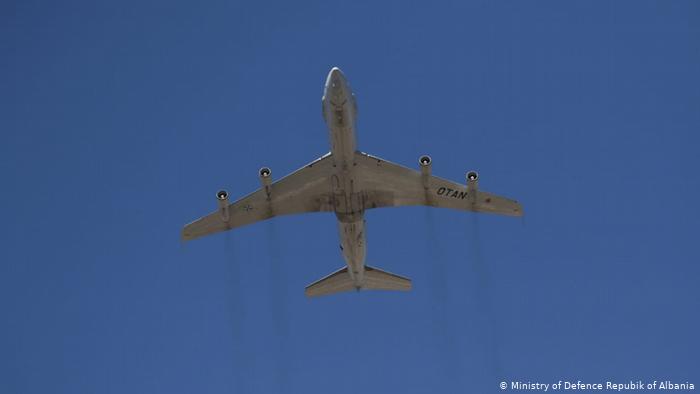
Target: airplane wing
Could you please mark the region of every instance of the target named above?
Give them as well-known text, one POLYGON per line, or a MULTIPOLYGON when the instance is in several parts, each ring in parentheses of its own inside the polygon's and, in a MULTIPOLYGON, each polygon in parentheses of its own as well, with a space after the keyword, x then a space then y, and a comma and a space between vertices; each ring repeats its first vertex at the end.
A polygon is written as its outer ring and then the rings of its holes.
POLYGON ((356 166, 363 174, 363 188, 366 192, 364 203, 366 209, 385 207, 420 205, 490 213, 512 216, 522 216, 523 212, 522 207, 517 201, 479 190, 474 193, 468 192, 466 184, 461 184, 430 175, 425 177, 422 173, 362 152, 356 152, 355 159, 356 166))
POLYGON ((268 188, 264 187, 228 205, 228 217, 222 214, 220 210, 215 211, 186 225, 182 231, 182 240, 190 240, 214 233, 228 230, 278 216, 291 214, 312 212, 333 211, 330 181, 333 165, 330 153, 277 181, 272 183, 268 188))

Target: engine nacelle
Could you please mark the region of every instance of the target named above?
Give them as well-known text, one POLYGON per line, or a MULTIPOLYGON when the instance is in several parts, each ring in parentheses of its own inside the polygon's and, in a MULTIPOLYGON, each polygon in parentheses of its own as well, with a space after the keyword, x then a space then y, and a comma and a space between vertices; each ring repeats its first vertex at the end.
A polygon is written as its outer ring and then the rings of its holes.
POLYGON ((269 185, 271 182, 271 172, 270 168, 266 167, 262 167, 259 171, 259 175, 261 182, 263 186, 269 185))
POLYGON ((222 220, 227 221, 229 220, 229 202, 228 198, 229 196, 227 190, 219 190, 216 194, 217 201, 220 214, 221 214, 222 220))
POLYGON ((477 172, 475 171, 470 171, 466 174, 467 186, 467 191, 468 195, 474 197, 478 189, 478 180, 479 176, 477 172))
POLYGON ((424 155, 419 158, 419 161, 420 167, 422 175, 428 175, 428 177, 431 173, 432 161, 429 155, 424 155))
POLYGON ((271 191, 271 182, 272 184, 271 172, 270 168, 266 167, 262 167, 259 171, 259 174, 261 185, 265 190, 269 198, 271 191))
POLYGON ((429 181, 432 169, 432 161, 429 155, 423 155, 419 157, 419 163, 422 177, 422 181, 424 188, 428 189, 429 185, 429 181))

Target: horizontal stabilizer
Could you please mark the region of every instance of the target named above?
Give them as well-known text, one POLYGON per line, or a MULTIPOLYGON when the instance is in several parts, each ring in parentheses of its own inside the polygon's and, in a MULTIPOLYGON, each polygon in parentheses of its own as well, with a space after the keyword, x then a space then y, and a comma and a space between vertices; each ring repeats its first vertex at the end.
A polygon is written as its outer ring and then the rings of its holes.
POLYGON ((390 290, 407 291, 411 289, 411 280, 408 278, 384 271, 374 267, 366 266, 365 269, 365 281, 363 289, 375 289, 390 290))
POLYGON ((363 283, 358 286, 353 280, 348 271, 347 267, 338 270, 306 287, 305 292, 306 296, 311 297, 321 296, 345 291, 365 289, 395 290, 402 291, 407 291, 411 289, 411 280, 407 278, 397 275, 375 268, 369 266, 365 266, 364 279, 363 283))
POLYGON ((305 287, 305 292, 306 296, 311 297, 326 295, 346 291, 352 290, 356 288, 348 272, 348 267, 344 267, 317 281, 305 287))

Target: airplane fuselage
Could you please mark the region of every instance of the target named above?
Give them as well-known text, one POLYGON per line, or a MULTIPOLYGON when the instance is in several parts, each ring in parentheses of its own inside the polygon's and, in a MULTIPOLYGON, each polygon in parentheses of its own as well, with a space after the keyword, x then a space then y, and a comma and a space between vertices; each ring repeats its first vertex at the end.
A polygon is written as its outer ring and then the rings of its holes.
POLYGON ((336 173, 331 177, 331 181, 335 210, 338 221, 342 254, 348 266, 348 271, 357 289, 361 288, 364 282, 365 262, 366 255, 364 209, 363 205, 361 185, 357 178, 354 163, 354 156, 357 149, 355 131, 355 123, 357 112, 355 98, 342 72, 337 68, 333 68, 330 72, 326 81, 322 102, 324 118, 329 130, 332 157, 336 173))
POLYGON ((258 171, 261 184, 259 189, 231 203, 225 190, 216 192, 217 210, 186 225, 182 230, 182 240, 189 240, 251 224, 278 216, 315 212, 334 212, 337 217, 341 251, 347 265, 304 287, 308 298, 354 290, 366 289, 400 291, 409 291, 412 286, 410 279, 366 264, 365 209, 405 206, 423 206, 515 216, 522 216, 522 206, 516 201, 478 189, 478 175, 474 170, 466 173, 466 185, 431 175, 431 157, 424 155, 418 159, 419 170, 410 169, 372 155, 358 151, 355 130, 357 111, 355 97, 343 73, 335 66, 327 76, 322 101, 323 116, 328 127, 331 151, 310 163, 277 181, 272 181, 270 168, 264 167, 258 171))

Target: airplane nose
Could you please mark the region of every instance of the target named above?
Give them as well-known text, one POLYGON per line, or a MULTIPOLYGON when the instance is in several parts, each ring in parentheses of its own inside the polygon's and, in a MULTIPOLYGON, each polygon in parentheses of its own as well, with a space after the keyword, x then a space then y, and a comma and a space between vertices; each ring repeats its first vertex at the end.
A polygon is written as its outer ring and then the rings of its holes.
POLYGON ((337 89, 341 88, 344 82, 344 76, 341 70, 337 67, 333 67, 330 72, 329 74, 329 78, 328 78, 330 85, 331 88, 337 89))
POLYGON ((339 67, 333 67, 330 72, 331 77, 335 78, 342 77, 343 74, 339 67))
POLYGON ((329 73, 327 78, 325 90, 324 97, 327 97, 337 103, 342 103, 345 98, 348 94, 349 88, 346 81, 345 77, 342 71, 337 67, 333 67, 329 73))

